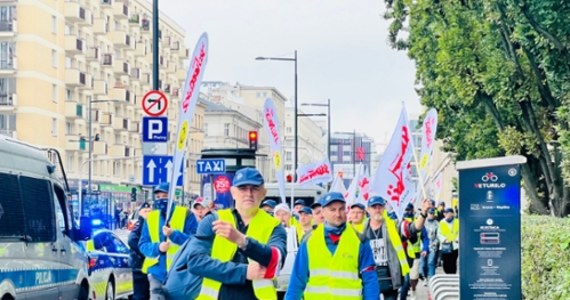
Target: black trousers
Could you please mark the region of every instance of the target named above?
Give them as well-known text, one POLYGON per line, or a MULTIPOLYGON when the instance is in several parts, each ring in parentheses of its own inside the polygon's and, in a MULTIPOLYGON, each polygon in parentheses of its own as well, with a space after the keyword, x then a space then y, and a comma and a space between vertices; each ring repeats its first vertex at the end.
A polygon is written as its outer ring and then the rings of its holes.
POLYGON ((133 277, 133 295, 132 299, 135 300, 146 300, 150 299, 150 288, 148 279, 147 274, 143 274, 140 270, 135 271, 134 269, 132 273, 133 277))
POLYGON ((441 254, 443 269, 446 274, 456 274, 457 272, 457 268, 458 250, 454 250, 450 253, 446 254, 441 254))

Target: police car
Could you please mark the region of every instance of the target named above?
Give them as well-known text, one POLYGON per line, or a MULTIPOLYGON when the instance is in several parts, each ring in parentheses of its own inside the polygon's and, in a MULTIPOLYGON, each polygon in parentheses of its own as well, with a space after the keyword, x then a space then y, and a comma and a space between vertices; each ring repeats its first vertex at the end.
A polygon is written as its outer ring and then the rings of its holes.
MULTIPOLYGON (((129 259, 129 248, 116 234, 109 230, 105 229, 94 230, 91 240, 86 242, 86 247, 89 259, 89 266, 88 271, 91 290, 90 296, 92 300, 101 299, 113 299, 129 297, 133 292, 132 272, 129 259)), ((93 226, 97 226, 97 220, 92 221, 93 226)))

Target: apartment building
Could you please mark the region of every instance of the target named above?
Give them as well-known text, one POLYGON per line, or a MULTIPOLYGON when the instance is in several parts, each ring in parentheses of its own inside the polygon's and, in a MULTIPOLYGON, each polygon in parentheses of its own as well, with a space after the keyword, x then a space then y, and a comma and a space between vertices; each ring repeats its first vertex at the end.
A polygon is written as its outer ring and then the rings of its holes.
MULTIPOLYGON (((129 1, 107 0, 40 0, 36 1, 0 1, 0 134, 8 135, 31 143, 54 147, 61 150, 68 177, 72 187, 86 186, 90 169, 93 190, 104 187, 98 197, 107 199, 114 203, 122 203, 129 200, 130 190, 127 186, 140 186, 142 173, 141 131, 143 114, 140 102, 144 94, 152 89, 152 51, 151 4, 143 0, 129 1), (91 142, 92 146, 91 158, 89 161, 89 146, 91 142)), ((174 133, 182 85, 186 75, 185 61, 189 52, 184 46, 184 30, 162 13, 160 19, 160 77, 159 87, 169 97, 169 129, 174 133)), ((190 137, 189 152, 200 151, 203 137, 197 134, 190 137)), ((204 107, 200 107, 194 119, 193 130, 200 131, 203 127, 204 107)), ((197 176, 187 176, 187 187, 195 188, 197 176)), ((195 160, 188 159, 188 169, 195 168, 195 160)), ((168 149, 174 149, 172 137, 168 149)))
MULTIPOLYGON (((321 127, 315 120, 320 117, 314 117, 302 116, 304 111, 298 110, 298 131, 297 147, 298 157, 297 161, 299 167, 309 163, 313 163, 321 161, 327 157, 327 143, 326 128, 321 127)), ((286 121, 284 147, 285 165, 285 173, 293 175, 295 171, 293 170, 294 134, 294 107, 286 107, 286 121)))

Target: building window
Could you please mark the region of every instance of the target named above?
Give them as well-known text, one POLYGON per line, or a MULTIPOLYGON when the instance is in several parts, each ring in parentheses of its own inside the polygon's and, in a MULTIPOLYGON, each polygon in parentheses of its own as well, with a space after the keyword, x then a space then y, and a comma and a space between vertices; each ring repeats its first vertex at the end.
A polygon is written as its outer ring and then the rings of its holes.
POLYGON ((208 123, 204 123, 204 129, 203 127, 204 132, 204 136, 207 137, 208 135, 208 123))
POLYGON ((57 67, 58 63, 57 65, 57 54, 56 50, 51 49, 53 50, 51 51, 52 61, 52 65, 54 68, 57 67))
POLYGON ((293 133, 292 132, 292 127, 288 126, 286 128, 286 132, 289 134, 293 133))
POLYGON ((346 156, 350 156, 350 151, 343 151, 343 155, 346 156))
POLYGON ((285 154, 285 159, 290 161, 291 159, 292 161, 292 152, 290 151, 286 151, 285 154))
POLYGON ((228 123, 224 123, 224 136, 229 136, 230 126, 230 124, 228 123))
POLYGON ((57 32, 57 20, 56 16, 52 16, 52 33, 56 34, 57 32))
POLYGON ((66 135, 73 135, 74 133, 74 127, 72 122, 66 122, 66 135))
POLYGON ((66 89, 66 101, 72 101, 72 95, 73 95, 71 90, 70 89, 66 89))
POLYGON ((51 133, 53 137, 57 136, 58 129, 57 128, 57 120, 56 118, 52 118, 52 122, 51 133))
POLYGON ((55 104, 56 103, 58 102, 58 98, 57 85, 53 84, 52 85, 52 100, 55 104))

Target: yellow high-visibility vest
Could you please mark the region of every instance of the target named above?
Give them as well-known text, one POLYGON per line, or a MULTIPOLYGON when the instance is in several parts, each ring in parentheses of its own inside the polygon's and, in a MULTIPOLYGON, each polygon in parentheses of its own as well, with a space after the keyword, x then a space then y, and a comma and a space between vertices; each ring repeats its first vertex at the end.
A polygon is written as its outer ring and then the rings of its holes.
POLYGON ((398 260, 399 260, 402 273, 402 277, 406 275, 410 272, 410 268, 404 250, 400 236, 398 232, 396 224, 388 215, 386 210, 384 210, 383 217, 391 243, 397 254, 398 260))
MULTIPOLYGON (((254 239, 260 243, 265 244, 269 242, 271 235, 276 227, 280 224, 278 220, 274 218, 259 208, 257 213, 250 222, 247 229, 246 236, 254 239)), ((212 247, 211 253, 211 257, 222 262, 228 262, 233 258, 238 248, 237 244, 219 236, 215 236, 212 247)), ((277 299, 277 292, 273 280, 268 279, 262 280, 253 280, 252 283, 255 296, 259 299, 266 299, 270 300, 277 299)), ((208 278, 203 278, 200 294, 197 299, 217 300, 222 283, 208 278)), ((234 228, 236 227, 236 221, 231 209, 217 211, 220 220, 231 223, 234 228)))
POLYGON ((459 235, 459 220, 455 217, 452 222, 452 226, 449 226, 449 223, 444 219, 440 221, 439 229, 441 233, 449 242, 453 242, 457 240, 459 235))
MULTIPOLYGON (((410 257, 411 259, 415 259, 415 248, 413 244, 409 241, 408 240, 407 245, 406 252, 409 258, 410 257)), ((404 220, 409 221, 407 222, 413 223, 413 219, 411 218, 404 218, 404 220)), ((419 239, 419 234, 418 237, 419 239)))
MULTIPOLYGON (((159 232, 163 229, 159 228, 160 210, 153 210, 148 215, 146 221, 148 230, 152 243, 160 243, 160 237, 159 232)), ((183 232, 186 218, 187 209, 182 207, 176 206, 172 214, 172 216, 169 222, 171 229, 183 232)), ((166 271, 170 270, 172 259, 179 248, 179 245, 172 243, 169 248, 166 254, 166 271)), ((141 271, 147 275, 148 269, 159 262, 159 257, 149 258, 150 257, 145 257, 141 271)))
POLYGON ((354 228, 357 232, 362 234, 364 230, 365 226, 365 225, 367 222, 367 221, 364 217, 361 223, 351 223, 354 228))
POLYGON ((313 232, 307 241, 307 247, 309 266, 309 278, 304 293, 304 299, 308 300, 315 299, 323 300, 326 299, 362 299, 362 282, 359 276, 359 254, 361 241, 356 232, 351 226, 347 226, 341 235, 335 253, 331 254, 325 242, 324 225, 320 224, 313 232))

